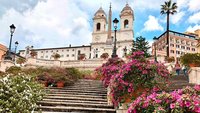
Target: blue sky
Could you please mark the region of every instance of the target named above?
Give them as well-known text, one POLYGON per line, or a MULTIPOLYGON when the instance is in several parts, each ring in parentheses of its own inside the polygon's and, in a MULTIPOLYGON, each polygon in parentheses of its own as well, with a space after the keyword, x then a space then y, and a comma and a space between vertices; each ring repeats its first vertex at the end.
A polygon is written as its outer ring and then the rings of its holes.
MULTIPOLYGON (((138 36, 144 36, 151 44, 153 36, 158 36, 163 33, 166 29, 166 15, 160 15, 160 5, 164 3, 165 0, 0 0, 0 43, 8 46, 10 35, 9 26, 13 23, 17 27, 13 37, 13 43, 18 40, 19 44, 19 49, 24 49, 27 45, 32 45, 36 48, 59 47, 63 47, 72 44, 72 46, 79 45, 87 45, 91 43, 92 34, 92 18, 101 5, 107 14, 108 13, 110 1, 112 3, 113 19, 116 17, 119 18, 120 11, 121 12, 127 1, 134 11, 134 15, 135 19, 134 24, 134 31, 135 35, 134 38, 138 36)), ((178 13, 170 17, 170 29, 176 31, 181 32, 190 31, 192 32, 200 27, 200 0, 172 0, 173 2, 177 2, 178 8, 178 13)))

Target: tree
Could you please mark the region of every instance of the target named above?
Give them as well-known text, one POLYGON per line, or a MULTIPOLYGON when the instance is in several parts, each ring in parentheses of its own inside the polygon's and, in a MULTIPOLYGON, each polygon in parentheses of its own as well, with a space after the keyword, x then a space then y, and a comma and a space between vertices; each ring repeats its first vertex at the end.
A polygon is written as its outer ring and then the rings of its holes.
POLYGON ((145 57, 149 57, 150 55, 148 52, 148 50, 152 47, 149 46, 149 42, 147 41, 146 40, 144 37, 140 36, 136 38, 136 41, 133 41, 133 45, 132 52, 141 51, 143 51, 145 55, 145 57))
POLYGON ((169 57, 169 15, 171 14, 172 15, 176 13, 178 11, 176 9, 178 8, 176 3, 172 3, 172 1, 170 0, 169 1, 165 1, 164 5, 161 5, 161 12, 160 12, 163 16, 163 14, 167 14, 167 57, 169 57))
POLYGON ((60 54, 56 53, 55 52, 52 56, 55 60, 59 59, 61 57, 60 54))
POLYGON ((21 63, 22 64, 26 62, 26 59, 25 58, 21 58, 21 57, 17 59, 16 62, 18 65, 19 63, 21 67, 21 63))

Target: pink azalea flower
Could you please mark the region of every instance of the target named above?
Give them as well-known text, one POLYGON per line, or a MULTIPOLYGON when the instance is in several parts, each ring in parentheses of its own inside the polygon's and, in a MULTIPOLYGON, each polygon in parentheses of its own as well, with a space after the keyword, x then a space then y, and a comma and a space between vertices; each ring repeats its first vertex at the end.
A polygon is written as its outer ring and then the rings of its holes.
POLYGON ((171 103, 170 106, 171 109, 174 109, 176 105, 174 104, 176 103, 171 103))

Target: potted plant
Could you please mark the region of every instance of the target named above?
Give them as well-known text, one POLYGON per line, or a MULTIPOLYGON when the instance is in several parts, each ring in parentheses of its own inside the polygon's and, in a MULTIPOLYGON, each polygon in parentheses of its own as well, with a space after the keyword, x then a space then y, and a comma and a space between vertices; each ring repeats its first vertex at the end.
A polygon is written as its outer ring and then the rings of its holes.
POLYGON ((68 80, 68 79, 67 75, 63 74, 55 74, 52 76, 54 79, 57 87, 61 88, 65 86, 68 80))
POLYGON ((56 53, 55 53, 51 56, 56 60, 57 60, 61 57, 60 54, 56 53))
POLYGON ((35 51, 31 51, 30 54, 32 58, 36 58, 34 57, 37 56, 37 52, 35 51))
POLYGON ((78 60, 82 60, 85 59, 86 55, 85 54, 81 54, 78 56, 78 60))
POLYGON ((37 81, 41 82, 40 83, 44 84, 45 87, 52 86, 53 86, 55 81, 52 76, 51 78, 51 75, 49 74, 50 73, 44 72, 43 73, 37 76, 37 81))
POLYGON ((104 59, 107 59, 109 56, 109 54, 107 53, 103 53, 100 57, 104 59))

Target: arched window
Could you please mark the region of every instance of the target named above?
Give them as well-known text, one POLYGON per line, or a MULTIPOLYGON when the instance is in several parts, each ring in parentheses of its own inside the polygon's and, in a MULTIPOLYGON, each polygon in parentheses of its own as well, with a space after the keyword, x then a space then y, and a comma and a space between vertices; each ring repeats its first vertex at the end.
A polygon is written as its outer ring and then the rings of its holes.
POLYGON ((96 27, 98 32, 99 31, 100 31, 101 24, 99 23, 97 23, 96 27))
POLYGON ((124 28, 128 28, 129 21, 127 20, 125 20, 124 23, 124 28))

